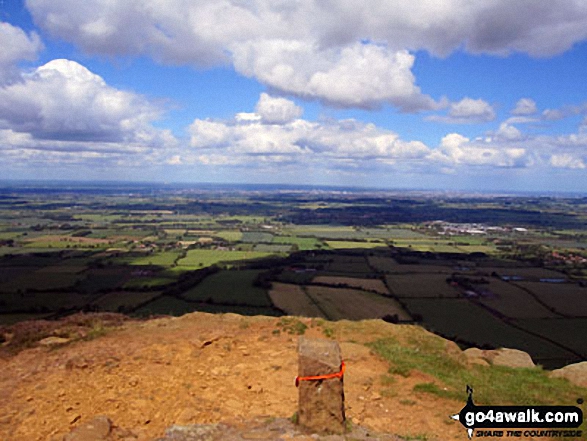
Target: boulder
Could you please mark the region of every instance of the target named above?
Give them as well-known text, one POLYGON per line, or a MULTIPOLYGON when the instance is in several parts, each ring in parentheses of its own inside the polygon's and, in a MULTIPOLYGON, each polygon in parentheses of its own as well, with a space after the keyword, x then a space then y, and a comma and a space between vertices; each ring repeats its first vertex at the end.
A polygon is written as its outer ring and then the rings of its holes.
POLYGON ((536 366, 528 353, 520 350, 507 348, 502 348, 494 350, 482 350, 478 348, 469 348, 463 352, 467 358, 467 361, 471 364, 486 365, 490 364, 493 365, 510 367, 515 368, 532 368, 536 366))
POLYGON ((576 385, 583 387, 587 387, 587 361, 584 361, 566 366, 560 369, 553 370, 550 374, 551 377, 558 378, 564 378, 576 385))
POLYGON ((485 351, 478 348, 469 348, 465 350, 464 349, 463 353, 466 357, 467 361, 471 364, 476 364, 489 365, 488 361, 485 357, 485 351))
POLYGON ((534 368, 535 365, 530 355, 523 351, 515 349, 502 348, 492 351, 487 351, 492 353, 489 360, 491 364, 499 366, 505 366, 515 368, 534 368))

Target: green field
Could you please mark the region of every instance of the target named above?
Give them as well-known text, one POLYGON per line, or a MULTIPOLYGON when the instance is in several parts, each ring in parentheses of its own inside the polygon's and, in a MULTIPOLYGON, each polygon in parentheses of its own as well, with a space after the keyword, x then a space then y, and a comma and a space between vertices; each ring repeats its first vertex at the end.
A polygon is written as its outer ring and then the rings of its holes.
POLYGON ((325 241, 326 245, 330 248, 335 249, 366 249, 382 247, 388 247, 384 242, 374 242, 352 241, 325 241))
POLYGON ((446 283, 446 275, 440 274, 418 274, 417 276, 411 275, 389 275, 385 276, 386 284, 392 294, 400 298, 428 298, 432 299, 441 298, 455 298, 459 296, 459 291, 453 287, 446 283))
POLYGON ((310 250, 315 249, 321 246, 321 242, 315 238, 311 238, 291 236, 274 236, 273 243, 280 244, 287 244, 296 245, 299 250, 310 250))
POLYGON ((278 253, 285 253, 291 250, 291 245, 283 244, 267 244, 261 243, 263 244, 258 244, 253 247, 253 251, 259 252, 278 253))
POLYGON ((162 296, 135 311, 134 314, 141 316, 160 315, 169 315, 180 316, 184 314, 196 311, 215 313, 228 313, 228 312, 251 316, 258 315, 272 316, 279 315, 278 311, 272 308, 262 307, 256 307, 232 305, 231 306, 207 304, 203 303, 191 303, 174 297, 162 296))
POLYGON ((465 299, 424 299, 406 298, 401 300, 407 305, 410 313, 421 315, 425 327, 446 337, 456 338, 478 347, 486 345, 493 347, 507 347, 520 349, 531 354, 535 362, 540 363, 546 366, 566 364, 577 359, 573 354, 543 339, 529 334, 506 324, 482 308, 465 299))
POLYGON ((273 235, 269 233, 263 232, 243 232, 241 241, 247 243, 271 243, 273 240, 273 235))
POLYGON ((399 303, 393 299, 376 294, 355 289, 341 288, 335 288, 319 286, 306 286, 305 289, 308 296, 317 306, 324 316, 330 320, 340 320, 344 319, 357 320, 381 318, 387 315, 391 316, 397 315, 400 320, 411 320, 410 316, 402 307, 399 303))
POLYGON ((497 279, 491 278, 488 285, 479 285, 495 294, 495 297, 482 297, 478 300, 483 304, 511 318, 556 318, 558 316, 537 301, 530 294, 514 285, 497 279))
POLYGON ((91 302, 94 296, 68 292, 58 291, 50 291, 48 292, 26 293, 0 293, 0 303, 3 312, 40 312, 44 313, 49 311, 54 312, 61 310, 78 309, 91 302))
POLYGON ((293 284, 273 282, 269 295, 273 304, 287 314, 297 316, 313 317, 326 318, 322 311, 318 307, 315 303, 306 293, 303 287, 293 284))
POLYGON ((367 262, 365 256, 350 256, 336 255, 332 257, 332 261, 326 266, 325 271, 332 273, 340 273, 357 274, 368 275, 373 273, 367 262))
POLYGON ((583 359, 587 359, 587 339, 584 338, 587 334, 587 318, 569 319, 564 319, 559 318, 555 319, 532 319, 516 320, 516 323, 523 328, 545 337, 552 339, 581 354, 583 359))
POLYGON ((0 292, 13 292, 31 290, 39 290, 44 291, 53 290, 71 287, 83 277, 77 274, 58 272, 45 272, 41 270, 36 271, 24 273, 4 283, 0 284, 0 292))
POLYGON ((253 282, 257 277, 260 271, 252 270, 242 270, 240 271, 222 271, 207 277, 192 289, 183 293, 182 296, 187 300, 217 304, 234 305, 241 305, 263 307, 270 307, 272 304, 265 289, 253 286, 253 282))
POLYGON ((90 270, 85 273, 85 279, 81 280, 75 287, 77 291, 82 292, 95 293, 104 290, 113 290, 123 285, 131 276, 132 268, 116 267, 109 267, 101 269, 94 269, 90 270))
POLYGON ((211 266, 223 262, 227 262, 243 261, 261 258, 271 255, 271 253, 262 252, 244 251, 215 250, 207 249, 195 249, 193 250, 189 250, 186 257, 179 260, 178 263, 178 267, 188 269, 196 269, 211 266))
POLYGON ((148 302, 161 294, 160 292, 140 292, 118 291, 105 294, 101 296, 96 300, 92 301, 91 305, 96 307, 100 311, 117 312, 121 311, 128 312, 135 309, 139 305, 148 302))
POLYGON ((535 294, 541 301, 553 308, 557 312, 573 317, 587 317, 587 288, 577 286, 579 285, 568 283, 552 283, 530 282, 514 282, 518 286, 524 288, 535 294))
POLYGON ((131 265, 153 265, 167 267, 173 265, 175 261, 180 257, 180 253, 176 251, 174 252, 163 252, 150 254, 144 257, 132 258, 128 260, 131 265))
POLYGON ((239 231, 228 230, 224 230, 222 231, 218 231, 214 233, 214 236, 220 237, 221 238, 228 242, 238 242, 242 240, 243 234, 239 231))

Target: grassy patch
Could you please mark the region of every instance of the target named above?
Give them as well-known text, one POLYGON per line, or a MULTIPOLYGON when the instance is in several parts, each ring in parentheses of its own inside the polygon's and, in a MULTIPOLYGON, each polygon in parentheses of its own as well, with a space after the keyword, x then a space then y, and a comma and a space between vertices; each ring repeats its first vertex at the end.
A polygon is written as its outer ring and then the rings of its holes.
POLYGON ((293 335, 301 335, 305 334, 307 327, 304 323, 299 320, 295 318, 289 317, 283 317, 277 322, 277 326, 283 329, 283 331, 293 335))
POLYGON ((578 396, 585 395, 587 390, 572 385, 565 380, 549 378, 546 372, 539 368, 529 369, 517 369, 498 366, 469 366, 447 355, 445 341, 435 336, 424 335, 401 345, 397 340, 389 338, 378 340, 369 345, 375 352, 390 362, 390 373, 403 373, 407 375, 414 369, 435 377, 443 386, 431 385, 427 383, 416 386, 418 391, 436 394, 448 398, 462 400, 466 398, 466 385, 473 387, 477 404, 524 405, 537 405, 574 403, 578 396))

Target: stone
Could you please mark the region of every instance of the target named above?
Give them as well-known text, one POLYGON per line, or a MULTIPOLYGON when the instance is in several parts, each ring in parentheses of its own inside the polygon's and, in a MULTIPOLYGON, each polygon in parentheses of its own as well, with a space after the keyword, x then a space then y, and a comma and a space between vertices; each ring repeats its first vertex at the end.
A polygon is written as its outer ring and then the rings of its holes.
MULTIPOLYGON (((332 433, 339 434, 345 431, 344 391, 343 384, 343 378, 333 378, 322 380, 300 381, 298 388, 298 422, 301 427, 313 433, 332 433)), ((299 377, 334 374, 340 371, 342 360, 338 343, 334 341, 321 339, 310 339, 301 336, 298 342, 298 354, 299 358, 298 373, 299 377)))
POLYGON ((521 350, 505 348, 503 348, 493 351, 493 356, 490 361, 493 365, 510 367, 515 368, 534 368, 535 364, 529 354, 521 350))
POLYGON ((576 385, 583 387, 587 387, 587 361, 584 361, 566 366, 562 368, 554 370, 549 375, 554 378, 564 378, 576 385))
POLYGON ((520 350, 507 348, 502 348, 494 350, 482 350, 478 348, 470 348, 463 351, 469 364, 474 364, 486 366, 488 364, 516 368, 532 368, 536 366, 528 353, 520 350))
POLYGON ((97 416, 90 421, 83 424, 74 429, 74 430, 63 438, 63 441, 106 441, 112 430, 112 423, 108 417, 104 416, 97 416))
POLYGON ((463 351, 463 353, 469 361, 475 359, 485 359, 485 351, 481 350, 482 349, 472 347, 467 349, 463 351))
POLYGON ((71 340, 72 339, 59 337, 51 336, 52 337, 47 337, 39 341, 39 345, 49 347, 53 347, 68 344, 71 340))

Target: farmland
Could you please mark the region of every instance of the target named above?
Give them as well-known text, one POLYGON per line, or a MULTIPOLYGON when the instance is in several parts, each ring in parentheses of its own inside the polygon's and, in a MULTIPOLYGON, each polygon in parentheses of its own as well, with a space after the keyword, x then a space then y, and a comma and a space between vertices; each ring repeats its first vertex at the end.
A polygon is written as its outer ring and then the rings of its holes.
POLYGON ((554 366, 587 358, 587 342, 581 339, 587 318, 587 200, 579 198, 554 198, 459 196, 432 197, 404 192, 302 191, 287 189, 243 189, 170 186, 163 188, 145 185, 89 186, 82 191, 35 185, 0 185, 0 325, 31 318, 55 318, 78 311, 116 311, 139 316, 166 314, 180 315, 192 311, 231 312, 249 315, 300 315, 334 320, 376 318, 399 323, 415 323, 457 341, 461 346, 495 347, 503 345, 527 350, 539 364, 554 366))

